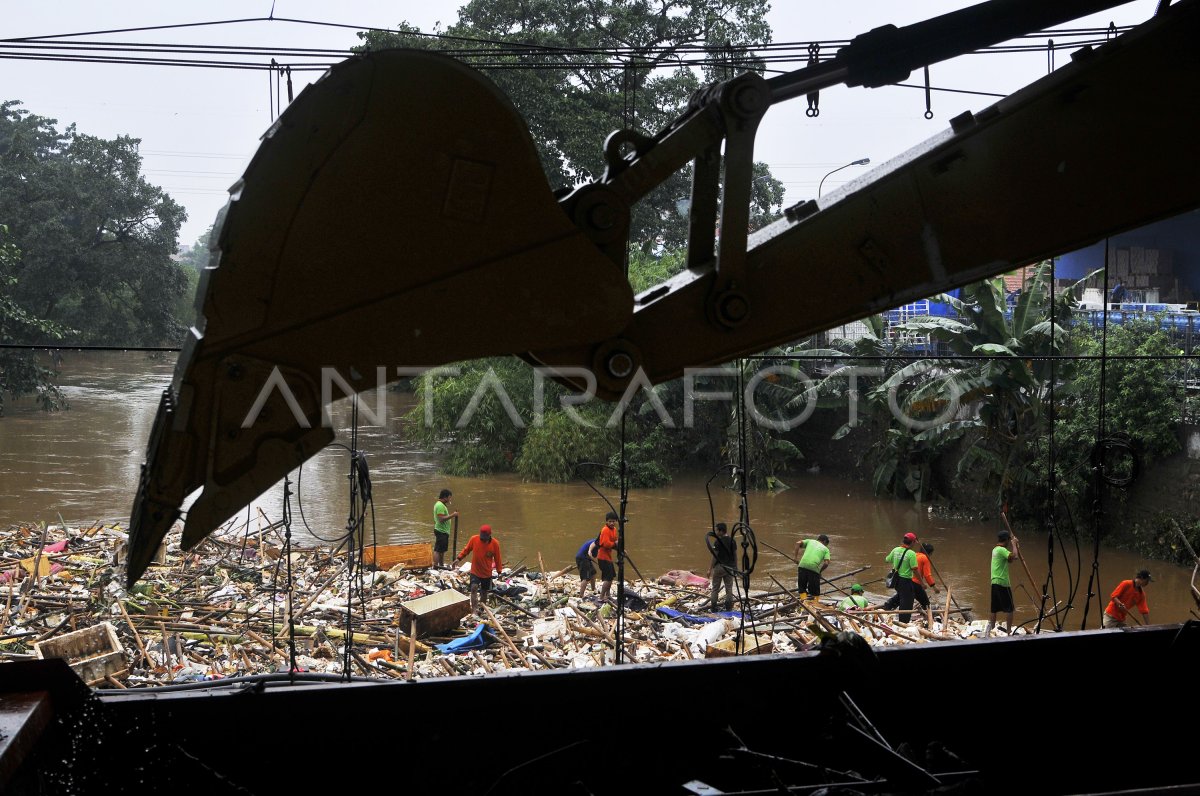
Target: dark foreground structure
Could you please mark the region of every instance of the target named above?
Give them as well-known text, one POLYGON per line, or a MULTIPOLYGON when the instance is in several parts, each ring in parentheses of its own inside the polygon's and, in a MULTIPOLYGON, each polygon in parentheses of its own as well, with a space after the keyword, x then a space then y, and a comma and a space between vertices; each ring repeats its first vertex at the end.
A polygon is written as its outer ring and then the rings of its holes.
POLYGON ((41 732, 4 738, 5 793, 56 794, 168 793, 247 794, 375 791, 458 794, 761 793, 949 792, 1062 793, 1126 792, 1173 787, 1173 792, 1198 792, 1200 780, 1192 761, 1200 699, 1191 682, 1200 649, 1200 622, 1178 625, 907 646, 877 650, 851 644, 796 655, 661 665, 633 665, 569 673, 517 674, 406 683, 342 683, 260 678, 172 690, 91 692, 59 660, 0 666, 0 693, 6 707, 43 692, 41 732))

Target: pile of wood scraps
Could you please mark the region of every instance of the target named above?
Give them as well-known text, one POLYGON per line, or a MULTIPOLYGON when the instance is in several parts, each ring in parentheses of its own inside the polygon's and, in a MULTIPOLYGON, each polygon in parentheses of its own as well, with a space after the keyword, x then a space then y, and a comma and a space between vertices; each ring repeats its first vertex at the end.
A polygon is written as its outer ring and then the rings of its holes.
POLYGON ((687 581, 627 583, 623 617, 613 602, 578 597, 579 583, 572 566, 548 575, 543 562, 535 573, 522 565, 495 578, 496 590, 477 615, 471 613, 468 570, 433 570, 429 545, 382 546, 366 555, 338 555, 327 548, 286 549, 281 526, 261 518, 253 527, 228 525, 185 554, 179 549, 180 527, 169 533, 157 562, 131 590, 125 590, 121 562, 127 536, 120 524, 95 524, 85 527, 19 525, 0 530, 0 598, 5 610, 0 636, 0 661, 62 656, 91 686, 121 688, 144 687, 295 670, 386 679, 420 679, 518 670, 575 669, 629 662, 651 662, 793 652, 819 646, 824 636, 841 631, 855 632, 875 645, 959 640, 985 634, 983 623, 965 623, 942 611, 927 628, 919 610, 908 625, 897 623, 895 611, 844 612, 819 600, 802 600, 787 591, 753 591, 734 612, 708 613, 708 594, 687 581))

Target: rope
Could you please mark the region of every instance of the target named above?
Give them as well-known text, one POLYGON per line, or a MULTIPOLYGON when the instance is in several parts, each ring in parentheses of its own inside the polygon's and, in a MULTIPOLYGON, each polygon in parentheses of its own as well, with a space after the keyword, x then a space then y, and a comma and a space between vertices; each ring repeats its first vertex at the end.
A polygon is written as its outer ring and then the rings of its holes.
POLYGON ((298 670, 295 636, 296 618, 294 614, 294 586, 291 557, 292 549, 291 520, 291 478, 284 476, 283 526, 285 531, 284 556, 287 562, 286 567, 288 612, 289 664, 289 673, 294 677, 298 670))
MULTIPOLYGON (((1056 587, 1053 580, 1054 566, 1055 521, 1055 445, 1054 434, 1056 422, 1053 415, 1055 407, 1054 396, 1055 396, 1056 362, 1051 362, 1048 399, 1050 413, 1047 470, 1048 531, 1047 544, 1047 575, 1043 585, 1041 600, 1034 633, 1039 633, 1046 615, 1046 608, 1049 592, 1056 587)), ((1052 350, 1057 352, 1055 286, 1055 259, 1050 259, 1050 338, 1052 350)))
MULTIPOLYGON (((744 636, 750 588, 750 576, 756 564, 758 555, 757 542, 750 520, 747 479, 748 473, 747 442, 747 427, 744 406, 745 387, 744 383, 745 361, 739 361, 737 371, 738 390, 735 405, 735 414, 738 431, 739 465, 736 473, 739 479, 739 520, 730 532, 732 536, 740 533, 742 540, 742 586, 744 593, 741 598, 742 619, 737 636, 737 648, 744 649, 744 636), (753 558, 749 557, 753 550, 753 558)), ((757 640, 757 629, 754 614, 751 610, 750 615, 751 631, 757 640)))
POLYGON ((348 679, 351 674, 353 635, 353 598, 357 576, 357 588, 364 621, 367 617, 367 597, 362 566, 365 544, 365 519, 369 507, 372 517, 372 543, 377 544, 372 488, 365 453, 358 449, 359 411, 357 396, 353 396, 351 402, 351 424, 349 486, 349 508, 344 543, 347 548, 348 585, 346 619, 346 642, 344 648, 343 673, 348 679))
POLYGON ((621 416, 620 443, 619 485, 619 498, 617 556, 617 615, 615 631, 616 646, 615 660, 618 665, 622 663, 624 658, 625 607, 624 573, 625 553, 625 518, 628 499, 628 478, 626 452, 626 419, 628 412, 626 407, 621 416))
MULTIPOLYGON (((616 642, 615 661, 618 665, 624 662, 625 630, 625 579, 626 515, 629 485, 627 458, 627 427, 628 405, 622 407, 620 430, 620 451, 618 481, 619 496, 617 558, 617 615, 614 633, 616 642)), ((632 129, 636 118, 636 66, 632 59, 624 63, 622 75, 622 124, 624 129, 632 129)), ((625 274, 628 281, 630 266, 628 247, 623 251, 623 262, 625 274)))

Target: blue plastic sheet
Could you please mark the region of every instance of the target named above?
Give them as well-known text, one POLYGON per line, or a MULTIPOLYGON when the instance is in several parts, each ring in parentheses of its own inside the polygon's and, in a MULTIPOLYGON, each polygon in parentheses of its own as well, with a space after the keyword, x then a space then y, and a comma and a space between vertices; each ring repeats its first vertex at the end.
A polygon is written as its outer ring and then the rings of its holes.
POLYGON ((487 632, 487 624, 479 623, 473 632, 464 637, 442 644, 435 645, 438 650, 449 653, 465 652, 484 648, 497 641, 491 633, 487 632))
MULTIPOLYGON (((676 619, 691 624, 706 624, 716 621, 720 618, 724 618, 725 614, 720 614, 708 616, 704 616, 688 614, 668 607, 657 607, 656 612, 669 618, 676 619)), ((729 613, 729 617, 737 617, 741 614, 729 613)))

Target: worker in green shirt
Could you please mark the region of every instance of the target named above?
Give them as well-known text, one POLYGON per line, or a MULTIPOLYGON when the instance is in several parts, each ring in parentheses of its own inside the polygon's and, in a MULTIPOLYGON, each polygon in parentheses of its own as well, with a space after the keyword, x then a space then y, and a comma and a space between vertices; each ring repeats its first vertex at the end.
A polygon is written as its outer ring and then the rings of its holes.
POLYGON ((444 569, 444 555, 450 544, 450 534, 452 526, 452 520, 457 518, 460 514, 457 510, 450 512, 448 505, 452 500, 452 492, 448 489, 442 489, 433 509, 434 519, 434 565, 436 569, 444 569))
POLYGON ((864 597, 864 587, 860 584, 855 583, 851 586, 849 595, 839 602, 838 609, 845 611, 850 611, 866 609, 869 604, 868 600, 864 597))
POLYGON ((901 613, 898 614, 898 621, 905 623, 909 622, 911 618, 911 610, 914 600, 914 591, 912 578, 917 566, 917 556, 914 549, 917 544, 917 537, 912 531, 904 534, 901 545, 895 548, 885 557, 885 561, 890 564, 897 573, 893 584, 897 597, 897 606, 901 613))
POLYGON ((812 597, 818 597, 820 593, 821 574, 830 563, 829 539, 827 535, 821 534, 815 539, 800 540, 796 543, 793 557, 798 560, 797 581, 797 591, 812 597))
POLYGON ((991 594, 990 617, 986 631, 988 636, 996 625, 997 613, 1004 612, 1007 616, 1006 633, 1010 633, 1013 625, 1014 604, 1009 571, 1009 566, 1012 558, 1021 558, 1017 540, 1007 531, 999 531, 997 544, 993 547, 991 557, 991 594), (1012 549, 1008 548, 1011 543, 1012 549))

